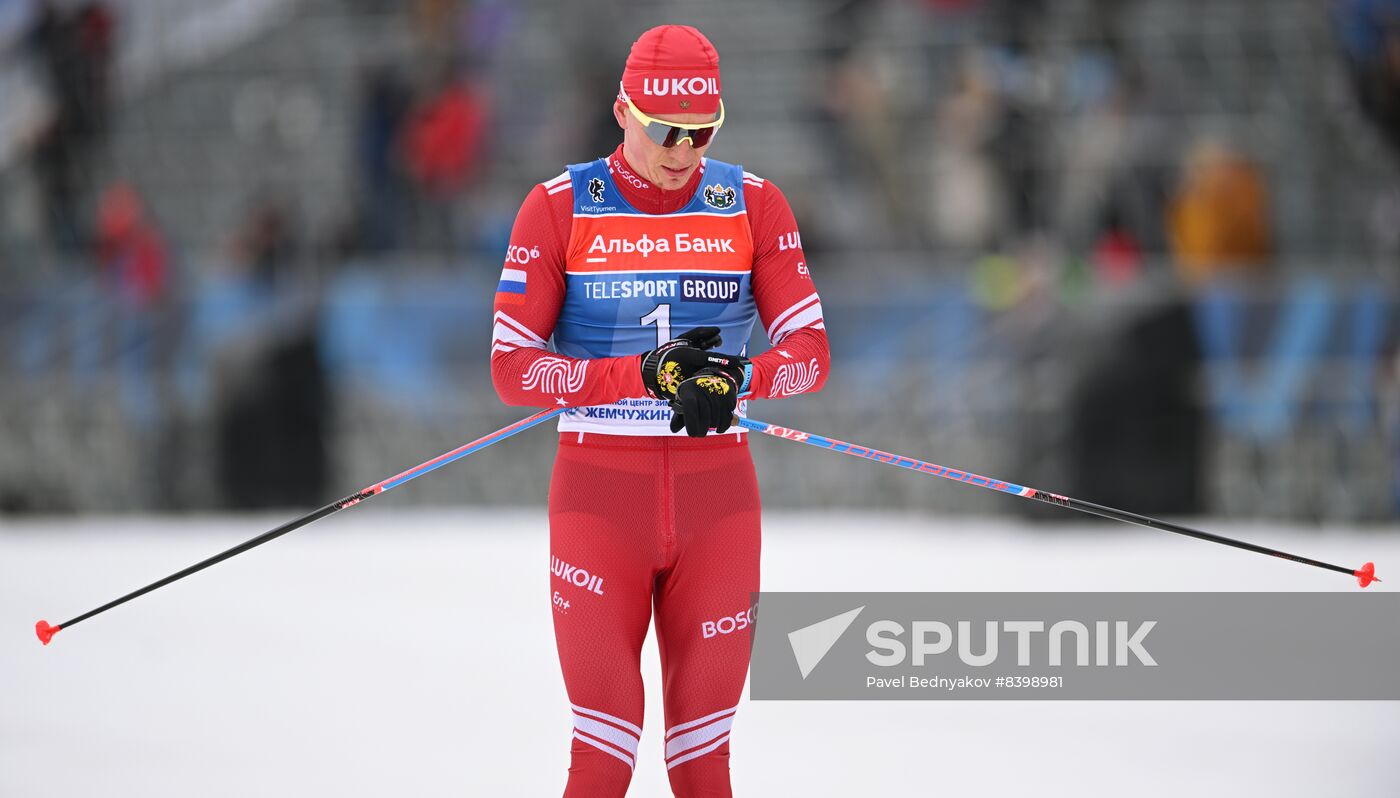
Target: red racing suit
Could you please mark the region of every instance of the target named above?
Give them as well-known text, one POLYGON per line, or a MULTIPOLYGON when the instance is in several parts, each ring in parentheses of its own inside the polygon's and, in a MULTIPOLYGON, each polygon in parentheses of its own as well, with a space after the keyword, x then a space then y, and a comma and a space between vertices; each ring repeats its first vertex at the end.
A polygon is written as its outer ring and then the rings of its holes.
POLYGON ((820 390, 829 370, 829 351, 821 307, 789 205, 778 187, 733 165, 706 159, 684 189, 663 192, 632 172, 618 148, 610 157, 575 166, 532 189, 517 216, 494 307, 491 368, 494 387, 507 405, 566 407, 550 489, 550 592, 558 653, 573 712, 572 757, 566 796, 623 796, 630 781, 644 716, 640 653, 654 606, 665 697, 665 757, 676 796, 729 796, 729 733, 747 672, 752 594, 759 590, 760 503, 744 431, 695 439, 669 432, 670 409, 647 395, 639 372, 642 354, 689 327, 716 324, 725 338, 721 352, 744 353, 753 321, 760 321, 774 348, 755 358, 745 402, 820 390))

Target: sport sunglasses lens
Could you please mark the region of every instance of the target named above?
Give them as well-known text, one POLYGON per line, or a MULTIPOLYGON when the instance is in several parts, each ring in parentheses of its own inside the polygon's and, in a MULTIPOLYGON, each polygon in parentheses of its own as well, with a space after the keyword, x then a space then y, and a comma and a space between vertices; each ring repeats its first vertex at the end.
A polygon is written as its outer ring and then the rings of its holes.
POLYGON ((710 142, 716 130, 715 126, 696 129, 690 129, 675 127, 654 121, 645 127, 648 137, 662 147, 671 148, 685 138, 689 137, 694 148, 702 148, 710 142))

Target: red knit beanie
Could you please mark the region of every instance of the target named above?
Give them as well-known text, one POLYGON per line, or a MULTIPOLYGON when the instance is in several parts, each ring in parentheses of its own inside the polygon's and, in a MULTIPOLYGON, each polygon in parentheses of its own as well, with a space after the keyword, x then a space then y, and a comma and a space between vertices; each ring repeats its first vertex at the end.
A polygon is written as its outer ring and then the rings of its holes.
POLYGON ((646 31, 632 46, 622 78, 623 100, 629 97, 639 110, 647 114, 662 115, 694 113, 711 114, 718 112, 720 95, 719 55, 711 43, 697 28, 681 25, 662 25, 646 31))

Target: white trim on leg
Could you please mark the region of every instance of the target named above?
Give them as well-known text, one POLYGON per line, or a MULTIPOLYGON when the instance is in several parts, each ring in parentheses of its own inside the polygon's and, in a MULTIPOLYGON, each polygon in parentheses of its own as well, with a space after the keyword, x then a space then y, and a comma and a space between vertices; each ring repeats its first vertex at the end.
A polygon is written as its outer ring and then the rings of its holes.
POLYGON ((716 749, 729 739, 729 734, 725 734, 708 746, 688 753, 671 760, 667 761, 667 769, 669 770, 685 762, 709 753, 716 749))
POLYGON ((574 727, 576 731, 605 742, 625 751, 635 759, 639 738, 627 731, 602 721, 575 714, 574 719, 574 727))
POLYGON ((571 704, 571 708, 578 714, 589 716, 603 720, 632 732, 639 738, 642 731, 638 726, 620 718, 603 712, 571 704))
POLYGON ((665 736, 668 739, 677 733, 708 722, 725 715, 735 713, 739 705, 734 706, 697 719, 676 725, 668 729, 665 736))
POLYGON ((615 757, 621 760, 629 766, 629 768, 634 768, 634 759, 625 753, 603 742, 589 737, 575 730, 573 738, 581 741, 615 757))

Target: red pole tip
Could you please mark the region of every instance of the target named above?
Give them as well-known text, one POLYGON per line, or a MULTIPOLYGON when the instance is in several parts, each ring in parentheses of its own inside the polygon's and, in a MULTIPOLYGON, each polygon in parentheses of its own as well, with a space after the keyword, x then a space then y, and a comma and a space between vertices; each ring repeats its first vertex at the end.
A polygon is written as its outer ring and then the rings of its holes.
POLYGON ((1367 562, 1359 569, 1353 572, 1362 588, 1366 587, 1374 581, 1377 582, 1382 581, 1374 576, 1375 567, 1373 563, 1367 562))
POLYGON ((61 630, 62 626, 50 626, 46 620, 41 620, 36 623, 36 632, 43 645, 48 645, 54 634, 61 630))

